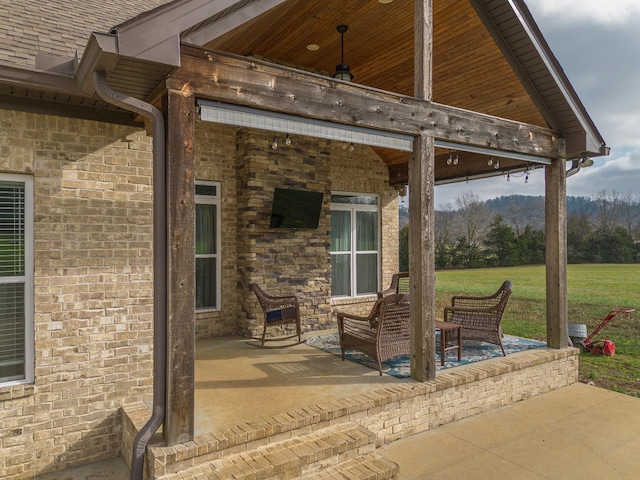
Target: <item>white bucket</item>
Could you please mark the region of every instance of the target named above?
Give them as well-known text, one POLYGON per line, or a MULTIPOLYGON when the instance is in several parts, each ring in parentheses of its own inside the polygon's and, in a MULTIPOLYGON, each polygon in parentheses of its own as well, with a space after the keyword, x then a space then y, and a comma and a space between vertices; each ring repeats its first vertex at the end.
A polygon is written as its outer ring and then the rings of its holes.
POLYGON ((569 323, 568 328, 569 336, 574 343, 578 342, 578 343, 582 341, 587 338, 587 328, 585 324, 575 324, 569 323))

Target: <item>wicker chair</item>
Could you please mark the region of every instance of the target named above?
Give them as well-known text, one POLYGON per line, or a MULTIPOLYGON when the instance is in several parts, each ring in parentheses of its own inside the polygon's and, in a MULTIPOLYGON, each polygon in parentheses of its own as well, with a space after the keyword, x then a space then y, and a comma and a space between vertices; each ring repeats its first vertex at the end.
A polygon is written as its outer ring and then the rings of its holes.
POLYGON ((512 292, 512 281, 505 281, 494 295, 481 297, 461 296, 453 296, 451 307, 444 307, 444 321, 462 325, 462 340, 478 340, 499 345, 504 356, 506 356, 502 341, 501 321, 509 298, 512 292))
POLYGON ((401 272, 393 275, 390 287, 377 293, 379 299, 385 296, 392 294, 409 294, 409 272, 401 272))
POLYGON ((376 301, 369 315, 365 317, 341 312, 337 314, 339 334, 343 361, 347 350, 356 350, 366 354, 377 362, 380 375, 382 375, 381 363, 386 360, 401 355, 410 355, 410 334, 409 301, 408 295, 400 294, 392 294, 376 301))
POLYGON ((250 343, 250 345, 265 347, 265 342, 286 340, 298 336, 298 342, 283 345, 279 345, 273 348, 287 347, 299 344, 303 342, 301 335, 301 322, 299 312, 299 303, 296 295, 280 296, 274 296, 266 294, 257 284, 253 283, 249 286, 255 294, 262 309, 264 314, 263 332, 261 337, 253 337, 253 340, 260 340, 259 344, 250 343), (268 327, 282 326, 295 323, 296 329, 296 333, 291 335, 267 338, 266 335, 268 327))

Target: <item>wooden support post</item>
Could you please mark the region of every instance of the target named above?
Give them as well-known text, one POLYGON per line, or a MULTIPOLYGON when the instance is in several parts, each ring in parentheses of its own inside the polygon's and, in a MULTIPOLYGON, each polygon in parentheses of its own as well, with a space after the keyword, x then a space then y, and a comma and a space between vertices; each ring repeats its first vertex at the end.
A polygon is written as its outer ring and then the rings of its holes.
POLYGON ((550 165, 545 167, 545 220, 546 242, 546 298, 547 342, 550 347, 559 349, 568 347, 568 310, 567 287, 567 237, 566 214, 566 158, 558 158, 550 165))
POLYGON ((167 391, 166 420, 164 426, 164 438, 168 446, 192 440, 194 435, 194 372, 195 350, 195 194, 195 162, 194 151, 195 129, 195 101, 193 97, 174 90, 169 90, 167 108, 167 178, 168 216, 167 220, 168 236, 168 291, 167 358, 167 391))
MULTIPOLYGON (((435 272, 434 249, 434 190, 435 166, 434 137, 422 133, 415 138, 412 158, 409 163, 409 266, 411 281, 411 377, 418 381, 435 380, 435 272)), ((414 69, 415 98, 430 101, 432 96, 432 0, 415 0, 414 39, 415 44, 414 69)))

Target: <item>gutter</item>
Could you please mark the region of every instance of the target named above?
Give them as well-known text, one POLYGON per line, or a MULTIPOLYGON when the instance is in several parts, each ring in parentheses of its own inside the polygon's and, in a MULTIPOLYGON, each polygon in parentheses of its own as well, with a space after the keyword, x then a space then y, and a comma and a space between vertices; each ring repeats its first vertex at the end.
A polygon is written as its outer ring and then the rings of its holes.
POLYGON ((94 71, 92 77, 96 91, 102 99, 117 106, 144 116, 151 121, 153 137, 153 237, 154 258, 153 262, 154 274, 154 302, 153 401, 152 415, 137 435, 133 443, 130 480, 142 480, 144 472, 144 458, 148 442, 164 421, 166 409, 166 322, 167 308, 166 304, 167 292, 167 236, 166 207, 167 203, 166 188, 165 122, 162 113, 151 104, 112 90, 108 84, 105 71, 94 71))

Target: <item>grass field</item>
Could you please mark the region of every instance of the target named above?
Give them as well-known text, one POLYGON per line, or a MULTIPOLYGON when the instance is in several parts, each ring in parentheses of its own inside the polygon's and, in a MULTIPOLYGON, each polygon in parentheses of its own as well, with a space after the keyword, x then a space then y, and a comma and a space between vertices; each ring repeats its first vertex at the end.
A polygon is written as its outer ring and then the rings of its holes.
MULTIPOLYGON (((540 266, 437 271, 437 312, 441 312, 452 296, 458 294, 481 295, 492 294, 506 278, 513 282, 514 288, 503 322, 504 333, 523 337, 544 340, 546 335, 545 304, 545 266, 540 266)), ((570 323, 586 324, 588 335, 598 326, 611 310, 624 307, 640 309, 640 265, 568 265, 568 307, 570 323)), ((595 355, 583 352, 580 357, 580 380, 640 398, 640 310, 627 318, 619 316, 602 328, 595 339, 610 339, 616 346, 615 356, 595 355)))

